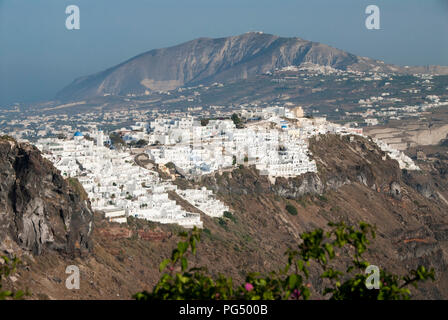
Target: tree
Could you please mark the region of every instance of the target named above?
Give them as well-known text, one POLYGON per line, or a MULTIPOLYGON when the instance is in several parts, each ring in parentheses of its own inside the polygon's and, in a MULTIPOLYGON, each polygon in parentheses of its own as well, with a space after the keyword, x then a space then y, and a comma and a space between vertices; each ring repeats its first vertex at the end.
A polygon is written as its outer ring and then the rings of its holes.
POLYGON ((147 141, 143 139, 139 139, 139 140, 133 143, 134 146, 138 148, 141 148, 147 145, 148 145, 148 141, 147 141))
POLYGON ((233 113, 231 117, 232 120, 236 126, 239 126, 241 124, 241 120, 237 114, 235 113, 233 113))
POLYGON ((165 164, 165 167, 171 170, 175 170, 176 167, 174 163, 173 162, 169 162, 165 164))
POLYGON ((115 132, 112 132, 109 137, 113 145, 120 146, 122 146, 126 144, 125 142, 119 134, 115 132))
POLYGON ((309 286, 310 264, 320 270, 320 275, 326 286, 320 294, 329 299, 341 300, 350 299, 370 299, 377 300, 410 299, 411 293, 407 287, 429 279, 435 280, 434 270, 427 271, 422 265, 405 276, 399 276, 380 270, 380 289, 367 289, 366 284, 367 276, 364 271, 370 264, 361 257, 370 243, 368 237, 375 238, 375 232, 373 227, 365 223, 360 223, 358 228, 341 223, 329 223, 330 231, 319 229, 301 234, 301 242, 296 249, 289 249, 286 253, 286 263, 279 271, 272 271, 267 274, 253 273, 247 274, 244 282, 235 286, 231 277, 220 274, 217 278, 212 278, 205 267, 189 267, 188 257, 196 254, 197 244, 200 240, 200 231, 195 228, 189 235, 185 232, 180 234, 183 239, 172 252, 171 257, 162 261, 160 265, 160 270, 163 274, 151 292, 144 291, 136 293, 133 297, 138 300, 177 299, 222 300, 238 299, 263 300, 286 299, 291 300, 308 299, 312 296, 309 286), (342 257, 347 254, 350 262, 347 268, 340 270, 335 267, 344 265, 335 261, 336 257, 342 257))
POLYGON ((224 211, 223 214, 224 217, 234 222, 235 223, 236 223, 236 219, 234 215, 230 212, 228 211, 224 211))
POLYGON ((84 134, 84 139, 88 140, 89 141, 95 141, 95 139, 89 136, 91 135, 87 134, 85 136, 84 134))

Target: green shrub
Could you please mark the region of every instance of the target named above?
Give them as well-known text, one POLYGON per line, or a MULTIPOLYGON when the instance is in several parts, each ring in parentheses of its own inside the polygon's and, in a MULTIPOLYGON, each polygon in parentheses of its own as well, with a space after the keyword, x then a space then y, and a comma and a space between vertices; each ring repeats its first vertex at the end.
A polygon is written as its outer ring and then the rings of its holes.
POLYGON ((114 132, 110 134, 109 137, 113 145, 120 146, 127 144, 125 142, 119 134, 115 132, 114 132))
POLYGON ((298 214, 298 212, 295 206, 291 205, 292 204, 287 204, 285 208, 287 210, 289 214, 294 215, 294 216, 298 214))
POLYGON ((232 213, 228 211, 224 211, 223 215, 226 219, 227 218, 235 223, 236 223, 236 219, 235 217, 232 213))
POLYGON ((218 218, 218 224, 222 227, 227 230, 227 224, 226 220, 222 218, 218 218))
POLYGON ((321 277, 328 286, 322 289, 314 288, 321 295, 329 299, 340 300, 391 300, 410 299, 412 293, 407 287, 411 284, 416 287, 418 282, 434 279, 434 270, 427 271, 422 265, 415 270, 411 270, 408 275, 398 276, 380 269, 380 289, 367 289, 366 284, 369 275, 364 272, 370 264, 361 257, 370 243, 368 237, 375 238, 375 232, 373 227, 365 223, 360 223, 358 229, 342 222, 328 224, 330 230, 317 229, 300 235, 302 240, 295 249, 289 249, 286 253, 286 264, 278 271, 272 271, 265 275, 258 273, 248 273, 242 283, 234 285, 232 278, 221 274, 213 278, 204 267, 189 267, 188 256, 195 255, 197 250, 197 244, 200 240, 200 232, 196 227, 189 235, 185 232, 180 235, 183 239, 172 252, 171 257, 162 261, 160 265, 160 270, 163 274, 151 292, 144 291, 136 293, 133 297, 138 300, 182 299, 215 300, 229 300, 233 299, 252 300, 272 300, 276 299, 289 300, 309 299, 311 295, 309 280, 310 272, 308 268, 311 262, 319 268, 321 277), (350 261, 350 266, 341 270, 335 269, 334 262, 336 258, 350 261))
POLYGON ((317 197, 320 201, 325 202, 329 201, 328 200, 326 196, 324 195, 317 195, 317 197))
POLYGON ((14 138, 8 135, 2 135, 1 137, 0 135, 0 140, 4 140, 14 142, 16 141, 14 138))
POLYGON ((242 121, 236 113, 233 113, 231 117, 231 119, 234 123, 236 126, 240 125, 242 121))
POLYGON ((17 300, 22 298, 29 293, 18 290, 19 291, 2 290, 2 283, 3 279, 9 276, 14 273, 18 264, 20 264, 20 260, 15 257, 11 259, 5 256, 0 256, 0 260, 2 260, 0 264, 0 300, 13 299, 17 300))
POLYGON ((175 169, 175 164, 173 162, 169 162, 165 164, 165 167, 169 169, 175 169))

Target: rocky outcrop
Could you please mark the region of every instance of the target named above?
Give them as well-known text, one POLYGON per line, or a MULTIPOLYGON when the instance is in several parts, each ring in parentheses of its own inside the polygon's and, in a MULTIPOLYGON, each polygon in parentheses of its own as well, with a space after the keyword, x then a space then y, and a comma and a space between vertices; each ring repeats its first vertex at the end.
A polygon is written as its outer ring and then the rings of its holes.
POLYGON ((390 184, 390 190, 389 192, 391 196, 397 200, 401 200, 402 195, 401 194, 401 187, 399 183, 395 181, 390 184))
POLYGON ((421 172, 405 171, 403 175, 403 179, 406 184, 417 190, 420 194, 429 199, 435 199, 439 198, 437 194, 435 185, 432 177, 425 172, 421 172))
MULTIPOLYGON (((403 273, 419 265, 435 268, 438 281, 434 284, 429 284, 420 293, 420 298, 435 298, 446 297, 448 293, 446 242, 448 238, 447 221, 447 204, 434 195, 438 188, 427 172, 412 172, 400 169, 397 161, 390 159, 371 139, 355 136, 321 135, 310 140, 309 148, 318 168, 318 173, 309 173, 293 178, 276 178, 274 182, 261 174, 252 165, 237 168, 231 172, 218 173, 204 177, 200 180, 199 184, 215 191, 220 199, 226 203, 237 216, 244 216, 244 223, 249 224, 249 216, 258 223, 255 234, 268 235, 270 241, 284 230, 294 237, 302 231, 319 227, 324 228, 327 223, 341 220, 353 224, 363 221, 376 226, 377 236, 368 260, 376 263, 383 268, 403 273), (298 211, 297 216, 292 216, 285 211, 286 203, 295 206, 298 211), (276 229, 268 233, 257 230, 266 225, 276 229)), ((445 172, 440 163, 436 168, 439 174, 445 172)), ((316 281, 313 286, 318 287, 320 282, 316 281)), ((269 247, 272 243, 264 244, 269 247)))
MULTIPOLYGON (((19 247, 38 255, 45 250, 54 250, 72 255, 89 253, 91 247, 90 237, 92 230, 93 212, 88 201, 64 179, 48 160, 44 159, 37 148, 25 143, 19 143, 10 138, 2 137, 0 141, 0 240, 3 247, 10 240, 14 241, 19 247)), ((0 248, 4 250, 9 248, 0 248)))
MULTIPOLYGON (((287 198, 299 198, 306 194, 322 194, 327 186, 325 185, 317 174, 306 174, 300 177, 292 179, 286 179, 282 178, 276 179, 275 184, 272 188, 273 192, 278 195, 287 198)), ((334 182, 337 186, 341 182, 334 182)))

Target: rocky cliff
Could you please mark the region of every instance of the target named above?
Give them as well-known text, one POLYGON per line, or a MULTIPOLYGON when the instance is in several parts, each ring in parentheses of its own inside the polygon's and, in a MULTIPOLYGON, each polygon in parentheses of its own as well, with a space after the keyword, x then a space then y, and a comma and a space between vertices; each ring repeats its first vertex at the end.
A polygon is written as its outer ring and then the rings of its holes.
POLYGON ((205 176, 200 182, 218 193, 229 196, 236 195, 261 194, 270 193, 286 198, 297 199, 306 195, 321 195, 330 191, 337 190, 344 185, 359 183, 376 191, 390 193, 396 196, 400 194, 401 171, 397 162, 392 160, 371 141, 357 136, 324 135, 311 139, 310 150, 318 168, 318 173, 308 173, 292 178, 276 178, 274 183, 270 182, 267 176, 260 175, 258 171, 253 168, 247 168, 243 170, 236 170, 232 173, 218 174, 205 176))
MULTIPOLYGON (((397 162, 389 158, 370 140, 359 137, 342 137, 326 134, 310 141, 310 150, 318 166, 318 173, 311 173, 291 179, 278 179, 273 183, 251 166, 246 166, 227 172, 213 174, 196 181, 177 180, 179 187, 203 186, 215 190, 217 197, 229 205, 233 214, 231 218, 216 219, 201 214, 204 228, 197 255, 191 258, 191 265, 206 266, 213 275, 225 274, 234 278, 236 282, 243 281, 247 271, 264 272, 277 269, 285 263, 285 250, 298 246, 302 232, 325 227, 329 221, 344 221, 352 225, 362 221, 377 226, 377 236, 365 257, 369 262, 394 273, 403 274, 419 265, 436 268, 437 281, 412 290, 414 297, 427 299, 448 298, 448 204, 433 191, 430 198, 416 186, 425 184, 419 174, 411 175, 400 170, 397 162), (286 208, 287 203, 297 208, 297 215, 289 214, 286 208)), ((9 284, 17 288, 29 287, 33 299, 130 299, 133 293, 146 289, 150 290, 160 276, 158 268, 160 262, 169 255, 179 239, 176 235, 182 229, 178 226, 162 225, 137 219, 130 219, 127 225, 115 225, 96 214, 92 237, 93 247, 92 254, 85 259, 66 258, 53 250, 36 257, 34 261, 25 258, 26 268, 19 269, 16 282, 9 284), (67 290, 63 281, 67 276, 64 270, 68 264, 78 264, 82 274, 80 290, 67 290)), ((46 178, 48 188, 40 187, 56 199, 63 199, 70 186, 61 180, 61 192, 56 191, 50 174, 37 174, 44 162, 34 160, 28 174, 46 178)), ((436 188, 446 176, 446 167, 436 166, 437 171, 426 173, 438 175, 431 185, 436 188)), ((310 281, 312 288, 320 289, 325 285, 317 275, 317 269, 313 269, 310 281)), ((13 155, 24 148, 14 144, 9 147, 2 141, 2 150, 15 150, 8 159, 21 158, 13 155)), ((8 221, 12 221, 14 210, 10 208, 8 221)), ((16 180, 16 169, 8 169, 16 180)), ((54 217, 57 225, 61 226, 61 218, 54 217)), ((1 164, 15 168, 10 161, 1 164)), ((181 206, 189 205, 178 201, 181 206)), ((33 149, 25 149, 34 154, 33 149)))
MULTIPOLYGON (((420 298, 448 297, 447 253, 448 223, 448 204, 437 188, 440 184, 428 179, 426 172, 408 172, 400 169, 397 162, 391 159, 371 140, 359 137, 327 135, 316 137, 310 141, 310 150, 318 166, 318 173, 310 173, 293 178, 277 178, 274 184, 252 167, 243 167, 230 172, 219 173, 204 177, 195 184, 212 189, 217 193, 219 198, 227 203, 248 228, 256 228, 259 235, 257 239, 260 248, 269 248, 280 244, 280 234, 289 233, 290 238, 286 237, 283 241, 290 241, 302 232, 318 227, 325 227, 327 222, 342 220, 350 224, 356 224, 363 221, 376 226, 378 236, 373 245, 368 257, 369 262, 401 274, 420 264, 437 269, 438 278, 437 282, 426 286, 419 293, 420 298), (285 209, 286 204, 291 204, 298 209, 298 216, 291 216, 285 209), (267 229, 277 226, 277 231, 262 230, 262 225, 267 229), (265 234, 269 234, 268 239, 263 239, 265 234)), ((313 284, 316 288, 322 284, 315 278, 313 284)), ((252 231, 251 236, 257 237, 252 231)))
POLYGON ((19 143, 9 137, 1 137, 0 143, 0 251, 13 251, 16 246, 23 250, 38 255, 47 250, 53 250, 68 254, 83 254, 90 251, 93 213, 88 202, 71 183, 65 180, 49 161, 43 158, 37 148, 25 143, 19 143))

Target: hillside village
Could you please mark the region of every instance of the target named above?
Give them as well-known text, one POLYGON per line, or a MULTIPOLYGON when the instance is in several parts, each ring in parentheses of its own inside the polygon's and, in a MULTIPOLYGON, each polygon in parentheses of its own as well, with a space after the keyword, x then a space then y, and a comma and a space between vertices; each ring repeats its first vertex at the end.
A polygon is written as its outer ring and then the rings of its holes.
MULTIPOLYGON (((217 172, 230 171, 237 166, 254 165, 262 175, 267 175, 273 184, 277 177, 294 177, 309 172, 317 172, 317 167, 308 148, 308 139, 319 134, 362 135, 362 129, 348 128, 329 122, 324 118, 306 118, 302 108, 271 107, 250 112, 243 110, 229 119, 201 121, 192 117, 172 117, 157 118, 150 122, 139 121, 132 125, 130 129, 122 128, 108 136, 101 130, 96 129, 86 132, 76 131, 71 138, 47 138, 39 139, 36 145, 66 178, 76 178, 83 186, 91 202, 93 209, 104 212, 105 216, 112 221, 124 224, 129 216, 166 224, 175 223, 187 228, 202 226, 200 213, 187 211, 169 197, 169 192, 174 192, 202 213, 212 217, 222 217, 225 212, 230 210, 228 206, 216 198, 212 191, 204 188, 180 190, 170 179, 162 179, 155 166, 169 173, 168 167, 174 168, 178 174, 188 179, 217 172), (153 168, 139 166, 134 159, 139 154, 146 154, 153 168), (131 149, 125 146, 137 142, 142 144, 131 149), (114 144, 110 138, 119 139, 114 144)), ((410 158, 382 142, 378 142, 380 147, 399 162, 401 168, 412 170, 420 170, 410 158)))

